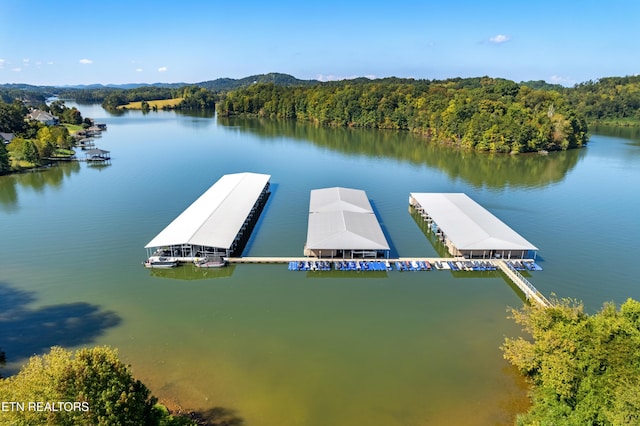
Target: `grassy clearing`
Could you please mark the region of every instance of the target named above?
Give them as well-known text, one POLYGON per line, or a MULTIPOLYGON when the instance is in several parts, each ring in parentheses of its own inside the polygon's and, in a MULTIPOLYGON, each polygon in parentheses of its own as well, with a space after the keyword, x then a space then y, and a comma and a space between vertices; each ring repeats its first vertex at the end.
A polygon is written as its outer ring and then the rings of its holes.
MULTIPOLYGON (((184 98, 179 98, 170 99, 162 100, 153 100, 147 101, 150 108, 154 108, 155 105, 158 109, 162 109, 164 107, 173 107, 180 103, 184 98)), ((127 109, 142 110, 142 102, 130 102, 129 104, 118 107, 120 109, 127 109)))
POLYGON ((52 157, 54 158, 59 157, 63 158, 70 157, 74 155, 75 155, 75 151, 67 149, 57 148, 53 154, 52 157))
POLYGON ((73 134, 77 132, 78 131, 83 129, 84 128, 80 125, 66 124, 66 123, 62 125, 67 128, 70 134, 73 134))

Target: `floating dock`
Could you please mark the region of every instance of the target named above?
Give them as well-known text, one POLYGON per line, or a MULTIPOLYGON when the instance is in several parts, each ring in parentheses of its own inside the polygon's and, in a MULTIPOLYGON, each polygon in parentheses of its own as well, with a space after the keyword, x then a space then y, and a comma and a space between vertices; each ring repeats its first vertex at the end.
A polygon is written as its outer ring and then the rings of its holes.
POLYGON ((152 251, 154 256, 165 256, 173 258, 180 262, 190 262, 205 257, 227 257, 240 254, 263 208, 270 193, 270 175, 251 173, 225 174, 145 246, 149 255, 152 251))
POLYGON ((452 256, 474 259, 489 259, 498 257, 512 259, 535 259, 538 248, 524 238, 487 210, 463 193, 410 193, 409 202, 428 225, 430 229, 446 247, 452 256))
MULTIPOLYGON (((352 270, 365 271, 369 270, 374 271, 379 269, 366 267, 362 265, 386 264, 392 267, 387 266, 387 270, 400 270, 396 267, 397 263, 412 265, 405 270, 419 271, 428 270, 471 271, 501 270, 506 276, 511 281, 522 291, 526 299, 547 308, 552 305, 547 298, 517 270, 517 265, 528 265, 522 269, 533 271, 542 269, 531 259, 521 260, 516 264, 509 260, 501 259, 494 259, 482 261, 453 257, 403 257, 384 259, 320 258, 308 257, 284 256, 282 257, 230 257, 226 259, 229 264, 301 264, 328 263, 332 265, 355 263, 361 267, 352 270), (430 267, 423 267, 421 263, 427 263, 430 267), (438 269, 437 264, 445 266, 438 269), (413 266, 417 263, 418 267, 413 266)), ((307 269, 298 268, 294 270, 324 270, 331 269, 323 267, 316 269, 311 267, 307 269)))
POLYGON ((338 187, 311 190, 310 196, 307 238, 304 249, 304 255, 323 258, 346 257, 388 257, 390 248, 367 196, 364 190, 338 187))
POLYGON ((536 271, 542 269, 534 262, 537 248, 464 194, 444 194, 410 193, 410 204, 428 225, 429 229, 446 245, 452 257, 406 257, 388 258, 389 247, 364 191, 345 188, 325 188, 311 192, 308 230, 305 256, 241 257, 242 250, 269 196, 269 176, 249 172, 224 176, 146 245, 147 251, 154 250, 153 256, 168 256, 179 262, 192 262, 205 257, 224 258, 228 264, 287 264, 292 271, 428 271, 432 270, 469 271, 500 271, 522 291, 527 300, 545 307, 553 305, 518 270, 536 271))

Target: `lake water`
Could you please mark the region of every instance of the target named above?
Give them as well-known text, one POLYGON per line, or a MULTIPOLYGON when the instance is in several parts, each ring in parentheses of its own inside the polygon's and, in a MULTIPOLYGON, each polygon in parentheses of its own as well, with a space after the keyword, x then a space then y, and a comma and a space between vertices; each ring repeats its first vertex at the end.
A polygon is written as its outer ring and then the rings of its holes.
POLYGON ((76 162, 36 173, 0 177, 0 345, 9 359, 3 373, 15 372, 28 357, 58 344, 69 348, 107 344, 118 348, 122 358, 158 397, 190 409, 208 411, 212 417, 241 419, 249 426, 337 425, 512 424, 514 413, 527 409, 526 386, 516 372, 503 360, 499 348, 505 337, 518 335, 521 329, 506 317, 508 306, 522 306, 521 296, 497 273, 316 273, 288 272, 286 265, 239 265, 215 271, 196 271, 190 265, 166 272, 143 269, 144 245, 223 174, 247 171, 271 174, 272 194, 243 254, 257 256, 302 255, 310 190, 332 185, 366 190, 396 256, 437 256, 437 251, 408 211, 409 192, 465 192, 539 247, 539 263, 544 269, 529 278, 547 296, 580 298, 591 312, 607 301, 623 302, 629 297, 640 299, 640 285, 635 267, 640 238, 640 138, 600 128, 585 150, 558 153, 512 156, 472 153, 428 144, 407 133, 323 128, 298 123, 251 120, 226 120, 165 112, 111 116, 99 107, 82 105, 81 112, 108 124, 108 130, 96 145, 112 152, 112 164, 102 168, 76 162))

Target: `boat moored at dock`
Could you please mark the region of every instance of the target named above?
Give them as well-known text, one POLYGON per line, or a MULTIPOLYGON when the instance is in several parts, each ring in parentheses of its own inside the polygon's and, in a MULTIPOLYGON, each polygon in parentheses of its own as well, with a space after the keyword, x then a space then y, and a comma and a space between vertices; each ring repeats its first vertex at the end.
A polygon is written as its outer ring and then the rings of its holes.
POLYGON ((257 221, 270 193, 269 175, 248 172, 224 175, 188 207, 145 246, 147 253, 154 251, 153 257, 157 253, 165 253, 182 263, 197 262, 195 266, 207 268, 225 266, 221 260, 233 254, 240 255, 257 221))
POLYGON ((170 257, 160 256, 152 256, 142 263, 146 268, 167 269, 175 267, 178 265, 178 260, 174 258, 170 257))
POLYGON ((206 258, 194 260, 194 265, 199 268, 218 268, 223 267, 227 265, 227 263, 225 259, 221 257, 204 257, 206 258))

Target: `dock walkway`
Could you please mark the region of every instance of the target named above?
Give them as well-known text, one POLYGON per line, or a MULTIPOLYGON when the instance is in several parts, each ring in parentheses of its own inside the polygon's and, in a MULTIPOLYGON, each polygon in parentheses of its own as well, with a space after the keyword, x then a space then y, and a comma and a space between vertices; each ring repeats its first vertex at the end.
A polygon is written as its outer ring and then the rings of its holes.
POLYGON ((286 264, 290 262, 295 262, 314 261, 318 260, 331 262, 354 261, 387 261, 391 262, 402 261, 428 261, 431 263, 438 261, 442 262, 451 261, 458 261, 461 259, 452 257, 448 258, 409 257, 393 258, 360 258, 356 259, 346 258, 322 258, 293 256, 295 257, 232 257, 226 258, 228 263, 277 263, 286 264))
POLYGON ((516 284, 525 295, 528 300, 532 300, 540 305, 544 307, 550 307, 551 304, 542 293, 541 293, 525 278, 517 271, 511 267, 505 260, 493 260, 493 263, 497 265, 507 276, 514 284, 516 284))
MULTIPOLYGON (((440 258, 414 257, 406 257, 383 259, 352 259, 348 258, 320 259, 309 257, 292 256, 294 257, 230 257, 226 259, 228 263, 271 264, 287 264, 291 262, 302 262, 316 260, 320 260, 332 262, 348 262, 353 260, 362 261, 388 261, 393 264, 397 261, 403 262, 422 261, 427 261, 433 264, 436 262, 454 262, 465 261, 466 259, 451 257, 440 258)), ((534 302, 544 307, 548 307, 552 306, 548 299, 541 293, 525 278, 519 272, 509 265, 508 260, 491 259, 490 262, 504 272, 508 279, 512 281, 524 294, 526 299, 534 302)))

